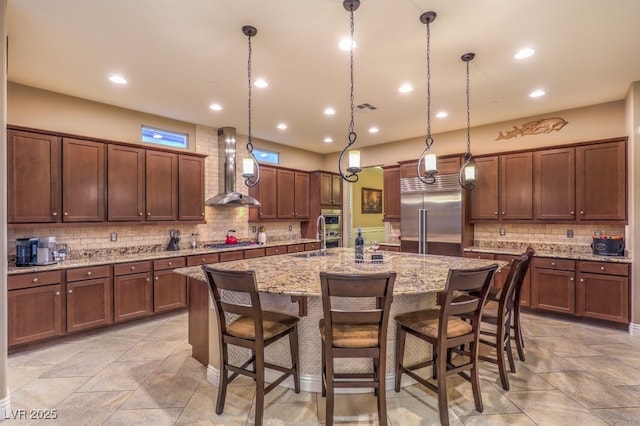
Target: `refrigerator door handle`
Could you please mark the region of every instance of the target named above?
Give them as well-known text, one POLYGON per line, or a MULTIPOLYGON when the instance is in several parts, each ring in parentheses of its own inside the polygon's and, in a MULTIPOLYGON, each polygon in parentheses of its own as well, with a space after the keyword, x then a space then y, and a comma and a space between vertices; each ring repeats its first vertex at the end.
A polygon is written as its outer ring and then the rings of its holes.
POLYGON ((427 242, 427 237, 428 209, 419 209, 419 227, 418 231, 419 245, 419 254, 427 254, 428 247, 427 242))

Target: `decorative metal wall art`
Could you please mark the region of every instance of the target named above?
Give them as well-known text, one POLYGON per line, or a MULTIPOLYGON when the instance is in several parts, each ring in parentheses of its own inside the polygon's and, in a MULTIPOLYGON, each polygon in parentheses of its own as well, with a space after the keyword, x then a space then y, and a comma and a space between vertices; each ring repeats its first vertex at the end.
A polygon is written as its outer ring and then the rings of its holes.
POLYGON ((536 120, 525 123, 520 127, 513 126, 513 130, 503 132, 499 132, 498 136, 495 140, 515 138, 519 136, 534 135, 544 133, 549 133, 552 131, 560 131, 568 122, 562 118, 558 117, 549 118, 536 120))

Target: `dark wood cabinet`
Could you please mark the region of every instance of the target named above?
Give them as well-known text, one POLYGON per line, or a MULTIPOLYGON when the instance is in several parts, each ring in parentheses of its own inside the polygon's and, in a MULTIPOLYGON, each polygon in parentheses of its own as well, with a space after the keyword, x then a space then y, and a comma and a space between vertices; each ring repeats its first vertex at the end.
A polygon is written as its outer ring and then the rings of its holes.
POLYGON ((107 325, 113 323, 112 300, 112 286, 111 267, 107 265, 93 267, 79 268, 67 271, 66 300, 66 329, 68 333, 107 325))
POLYGON ((249 221, 266 220, 270 220, 277 219, 277 210, 278 206, 277 191, 277 168, 260 165, 260 179, 257 185, 249 188, 249 195, 257 199, 261 203, 260 207, 249 207, 249 221))
POLYGON ((204 198, 204 185, 205 167, 204 158, 179 154, 178 159, 178 220, 201 221, 205 221, 204 198))
POLYGON ((207 283, 190 277, 188 280, 189 304, 188 309, 188 341, 192 348, 192 357, 205 366, 209 366, 209 316, 210 312, 209 301, 209 289, 207 283))
POLYGON ((575 314, 575 263, 573 260, 540 258, 534 258, 532 264, 533 268, 533 272, 531 288, 531 307, 537 309, 570 314, 575 314))
POLYGON ((399 164, 394 166, 387 166, 383 167, 383 188, 384 214, 383 221, 400 221, 401 200, 400 197, 400 168, 399 164))
POLYGON ((576 316, 592 318, 623 323, 628 323, 630 319, 629 314, 629 266, 625 264, 620 264, 601 262, 579 261, 576 291, 576 316))
POLYGON ((470 216, 471 220, 495 220, 499 219, 499 199, 498 195, 499 181, 499 159, 496 155, 491 157, 482 157, 476 159, 476 177, 475 188, 470 192, 471 210, 470 216))
POLYGON ((113 290, 113 300, 114 322, 119 322, 151 315, 153 311, 153 293, 151 261, 141 261, 121 264, 114 267, 113 290))
POLYGON ((596 220, 627 221, 626 184, 627 180, 626 171, 626 142, 613 142, 581 146, 576 147, 576 204, 578 220, 591 221, 596 220))
MULTIPOLYGON (((510 264, 498 270, 495 274, 494 281, 494 285, 499 288, 503 288, 511 266, 511 264, 521 256, 509 255, 495 254, 494 259, 500 261, 506 261, 510 264)), ((520 296, 520 306, 530 306, 531 266, 523 279, 523 281, 520 296)))
POLYGON ((320 198, 320 204, 323 206, 342 206, 342 180, 339 174, 324 172, 319 172, 320 198))
POLYGON ((175 221, 177 218, 178 202, 178 154, 159 151, 146 150, 146 221, 175 221))
POLYGON ((277 215, 278 219, 309 219, 309 174, 306 172, 284 169, 277 169, 277 215))
POLYGON ((62 196, 63 222, 96 222, 105 220, 105 143, 69 138, 63 138, 62 147, 62 196))
POLYGON ((108 211, 107 220, 112 221, 127 221, 132 222, 145 220, 145 149, 109 144, 107 148, 107 197, 108 211))
POLYGON ((499 194, 500 206, 499 215, 502 220, 529 220, 533 219, 533 164, 531 152, 518 153, 505 155, 500 156, 500 177, 499 194))
POLYGON ((538 151, 534 152, 534 195, 535 219, 546 220, 575 220, 575 149, 571 147, 538 151))
POLYGON ((8 315, 8 345, 12 346, 62 335, 62 284, 56 284, 37 287, 8 291, 7 299, 8 315))
POLYGON ((54 223, 61 221, 60 176, 60 141, 58 136, 14 130, 7 130, 7 217, 8 223, 54 223))
POLYGON ((182 257, 177 258, 161 259, 153 262, 154 266, 153 299, 153 312, 160 312, 187 307, 187 300, 186 277, 173 272, 173 269, 186 266, 186 258, 182 257))
POLYGON ((309 219, 310 215, 309 198, 309 190, 310 178, 308 172, 296 171, 294 173, 294 187, 295 197, 294 210, 296 219, 309 219))

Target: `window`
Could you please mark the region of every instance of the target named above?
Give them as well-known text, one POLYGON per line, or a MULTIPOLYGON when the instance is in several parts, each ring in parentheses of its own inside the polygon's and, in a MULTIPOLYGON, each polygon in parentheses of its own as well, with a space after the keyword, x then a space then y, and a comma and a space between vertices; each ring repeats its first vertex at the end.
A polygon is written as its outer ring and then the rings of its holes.
POLYGON ((188 148, 188 136, 187 134, 154 128, 142 125, 141 138, 142 141, 159 145, 176 148, 188 148))
POLYGON ((279 153, 259 148, 253 148, 253 152, 258 162, 262 163, 279 164, 279 153))

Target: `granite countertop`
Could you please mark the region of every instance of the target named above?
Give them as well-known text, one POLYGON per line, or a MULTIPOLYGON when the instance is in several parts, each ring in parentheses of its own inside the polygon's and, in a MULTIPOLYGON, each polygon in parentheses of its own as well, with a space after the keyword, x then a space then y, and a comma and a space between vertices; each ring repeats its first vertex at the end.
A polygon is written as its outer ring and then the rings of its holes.
POLYGON ((154 260, 166 258, 216 253, 259 248, 283 246, 295 244, 318 242, 318 240, 312 239, 297 239, 295 240, 286 240, 271 242, 264 244, 241 245, 241 246, 232 245, 222 248, 207 248, 187 249, 176 251, 164 251, 143 252, 132 254, 101 256, 76 259, 70 259, 49 265, 24 267, 8 266, 8 275, 16 274, 51 271, 81 267, 97 266, 98 265, 123 263, 148 260, 154 260))
MULTIPOLYGON (((596 255, 586 252, 577 252, 570 250, 556 250, 534 247, 536 250, 535 257, 556 258, 577 260, 598 261, 617 263, 632 263, 632 260, 626 256, 608 256, 596 255)), ((471 246, 464 249, 465 252, 489 253, 511 255, 519 255, 525 251, 515 248, 498 248, 474 246, 471 246)))
MULTIPOLYGON (((335 248, 327 250, 328 255, 307 257, 302 254, 287 254, 214 264, 216 268, 228 270, 255 270, 259 292, 300 296, 320 296, 320 285, 319 272, 324 271, 351 274, 390 271, 396 271, 397 275, 393 295, 407 295, 428 293, 444 290, 449 268, 468 268, 485 266, 496 263, 502 268, 508 262, 458 257, 423 255, 394 252, 382 252, 384 259, 382 264, 367 263, 357 265, 354 261, 354 250, 350 248, 335 248)), ((206 281, 201 266, 178 268, 174 272, 202 281, 206 281)), ((369 258, 371 254, 366 254, 365 259, 369 258)))

